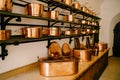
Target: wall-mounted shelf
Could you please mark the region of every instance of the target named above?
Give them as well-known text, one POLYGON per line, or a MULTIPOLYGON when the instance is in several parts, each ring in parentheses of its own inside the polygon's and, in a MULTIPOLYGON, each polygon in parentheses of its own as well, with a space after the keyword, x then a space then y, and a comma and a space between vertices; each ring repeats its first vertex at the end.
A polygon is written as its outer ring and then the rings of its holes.
MULTIPOLYGON (((64 24, 62 23, 67 23, 71 25, 68 27, 63 27, 66 28, 77 28, 79 27, 74 27, 77 25, 81 27, 86 26, 84 27, 88 26, 92 28, 100 30, 99 29, 99 25, 96 26, 92 25, 83 24, 76 22, 67 21, 61 20, 52 19, 41 16, 34 16, 23 14, 15 13, 7 12, 0 10, 0 14, 1 22, 0 21, 1 30, 5 30, 6 29, 6 25, 10 25, 23 26, 33 26, 33 25, 37 26, 37 24, 30 24, 14 23, 8 23, 11 21, 9 20, 16 19, 16 21, 21 21, 23 17, 24 18, 37 20, 41 20, 48 21, 48 23, 51 23, 52 21, 52 24, 42 25, 45 27, 51 27, 55 25, 53 24, 59 23, 64 24)), ((80 35, 75 35, 67 36, 63 35, 57 36, 48 36, 37 39, 31 39, 20 37, 15 37, 11 36, 11 39, 7 40, 1 40, 0 43, 1 49, 1 53, 0 57, 1 57, 3 61, 5 58, 6 55, 7 57, 8 51, 5 49, 7 45, 18 45, 24 43, 34 42, 43 41, 48 41, 48 43, 47 48, 49 45, 51 40, 60 39, 69 38, 69 42, 70 44, 72 40, 71 38, 79 37, 82 36, 95 35, 97 34, 78 34, 80 35)), ((90 18, 94 21, 97 21, 101 19, 102 18, 100 18, 96 16, 94 16, 90 14, 86 13, 81 10, 76 9, 71 6, 67 5, 62 2, 60 2, 56 0, 39 0, 37 1, 43 2, 47 4, 48 4, 48 8, 51 10, 53 10, 57 8, 58 7, 62 9, 64 9, 70 11, 71 13, 78 14, 84 17, 80 18, 82 21, 82 19, 86 19, 86 21, 89 17, 90 18)), ((29 3, 29 2, 22 0, 17 0, 19 1, 27 3, 24 5, 20 3, 15 3, 13 2, 14 5, 16 5, 20 6, 25 7, 25 5, 29 3)), ((58 27, 62 28, 62 26, 55 26, 58 27)), ((96 40, 98 40, 97 38, 96 40)), ((98 35, 97 36, 98 38, 98 35)))

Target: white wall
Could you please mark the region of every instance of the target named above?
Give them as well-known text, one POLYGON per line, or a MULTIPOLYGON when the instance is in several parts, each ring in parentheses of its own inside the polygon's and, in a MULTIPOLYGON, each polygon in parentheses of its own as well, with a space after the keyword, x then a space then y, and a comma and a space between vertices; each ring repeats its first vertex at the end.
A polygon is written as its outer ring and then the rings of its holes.
POLYGON ((109 56, 113 55, 112 54, 113 40, 113 31, 115 24, 118 24, 116 23, 120 21, 120 4, 119 6, 120 0, 104 0, 103 4, 101 5, 100 16, 102 19, 100 25, 101 26, 100 31, 100 41, 102 41, 108 43, 108 45, 111 49, 110 48, 109 56))

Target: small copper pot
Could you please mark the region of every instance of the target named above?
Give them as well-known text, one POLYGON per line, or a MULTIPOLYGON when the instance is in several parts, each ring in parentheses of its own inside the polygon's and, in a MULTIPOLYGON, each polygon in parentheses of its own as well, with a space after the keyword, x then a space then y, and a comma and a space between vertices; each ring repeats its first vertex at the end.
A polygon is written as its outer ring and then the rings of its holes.
POLYGON ((46 17, 52 19, 59 19, 59 12, 57 11, 49 11, 47 12, 46 13, 46 17))
POLYGON ((50 34, 48 35, 53 36, 59 36, 60 34, 60 29, 57 27, 51 27, 50 30, 50 34))
POLYGON ((12 12, 12 9, 13 5, 12 0, 1 0, 0 3, 0 10, 7 11, 8 12, 12 12))
POLYGON ((25 27, 27 28, 22 28, 22 33, 25 37, 26 38, 41 38, 42 36, 42 27, 25 27))
POLYGON ((68 5, 72 5, 72 0, 62 0, 62 2, 68 5))
POLYGON ((108 45, 107 43, 95 43, 95 47, 97 47, 101 53, 103 51, 106 49, 107 49, 108 45))
POLYGON ((73 2, 72 5, 73 7, 80 10, 81 5, 77 2, 73 2))
POLYGON ((11 35, 11 30, 0 30, 0 40, 6 40, 10 39, 11 35))
POLYGON ((26 12, 28 15, 35 16, 43 16, 44 10, 44 5, 40 4, 32 3, 28 4, 27 4, 26 8, 26 12))
POLYGON ((83 49, 74 49, 73 52, 74 56, 78 58, 79 59, 81 60, 79 61, 91 61, 91 55, 89 51, 90 50, 85 49, 81 50, 83 49))
POLYGON ((75 19, 74 15, 66 15, 65 17, 64 15, 64 20, 67 21, 69 21, 74 22, 75 20, 75 19))
POLYGON ((71 30, 67 30, 63 33, 66 35, 72 35, 72 30, 70 29, 71 30))

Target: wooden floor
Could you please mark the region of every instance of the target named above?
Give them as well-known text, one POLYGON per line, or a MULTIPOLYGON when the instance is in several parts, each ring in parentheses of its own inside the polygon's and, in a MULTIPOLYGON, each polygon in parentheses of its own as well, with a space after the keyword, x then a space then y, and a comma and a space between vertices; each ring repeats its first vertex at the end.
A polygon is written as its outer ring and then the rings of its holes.
POLYGON ((107 67, 99 79, 100 80, 120 80, 120 57, 109 57, 109 62, 107 67))

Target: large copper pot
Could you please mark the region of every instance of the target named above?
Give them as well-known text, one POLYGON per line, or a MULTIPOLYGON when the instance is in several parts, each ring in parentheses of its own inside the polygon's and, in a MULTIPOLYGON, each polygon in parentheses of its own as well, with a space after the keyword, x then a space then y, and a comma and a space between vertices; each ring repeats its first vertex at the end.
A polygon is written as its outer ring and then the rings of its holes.
POLYGON ((30 3, 31 4, 27 4, 26 8, 26 12, 28 15, 35 16, 43 16, 44 10, 44 5, 42 4, 30 3))
POLYGON ((0 40, 6 40, 10 39, 11 35, 11 30, 0 30, 0 40))
POLYGON ((12 0, 0 0, 0 10, 11 12, 12 12, 12 7, 13 5, 12 0))
POLYGON ((47 58, 41 58, 40 60, 39 58, 39 63, 40 75, 45 76, 59 76, 72 75, 76 73, 77 73, 78 69, 78 61, 76 59, 70 58, 64 58, 57 60, 50 60, 47 58))
POLYGON ((73 52, 75 57, 79 58, 81 62, 82 61, 91 61, 91 55, 88 49, 74 49, 73 52))
POLYGON ((46 13, 46 17, 52 19, 59 19, 59 12, 57 11, 47 11, 46 13))
POLYGON ((42 36, 42 27, 24 27, 26 28, 22 28, 22 33, 24 37, 25 35, 25 38, 41 38, 42 36))

